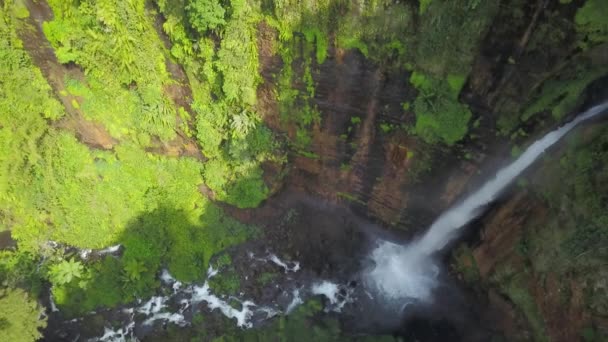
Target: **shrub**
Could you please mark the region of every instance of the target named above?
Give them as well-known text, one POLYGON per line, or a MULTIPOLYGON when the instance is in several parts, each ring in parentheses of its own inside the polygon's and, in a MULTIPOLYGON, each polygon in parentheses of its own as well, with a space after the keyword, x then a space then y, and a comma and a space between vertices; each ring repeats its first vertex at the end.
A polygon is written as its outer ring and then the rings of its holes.
POLYGON ((19 289, 12 289, 10 290, 0 290, 0 306, 3 310, 0 310, 0 336, 7 341, 35 341, 43 337, 40 330, 46 327, 46 317, 43 315, 44 309, 40 307, 35 300, 31 299, 27 293, 19 289))
POLYGON ((216 30, 222 27, 226 24, 225 17, 226 12, 225 10, 218 0, 191 0, 186 7, 189 21, 192 27, 197 30, 200 34, 204 34, 208 30, 216 30))

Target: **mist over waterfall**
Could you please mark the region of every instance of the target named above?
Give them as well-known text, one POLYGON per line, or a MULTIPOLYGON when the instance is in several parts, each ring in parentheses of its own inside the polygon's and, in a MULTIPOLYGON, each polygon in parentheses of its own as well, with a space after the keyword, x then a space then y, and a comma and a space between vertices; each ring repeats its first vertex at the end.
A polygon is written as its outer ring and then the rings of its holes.
POLYGON ((451 241, 458 236, 459 230, 482 213, 484 207, 491 202, 517 177, 539 157, 547 149, 558 141, 578 124, 603 112, 608 109, 608 101, 586 111, 570 122, 560 128, 549 133, 539 140, 530 145, 523 154, 510 164, 498 171, 494 178, 486 182, 482 187, 448 210, 438 217, 423 236, 405 245, 401 245, 386 241, 380 241, 369 257, 376 265, 364 275, 367 286, 378 295, 394 303, 396 299, 400 299, 399 303, 401 307, 412 302, 429 302, 432 298, 433 291, 438 285, 439 267, 434 257, 435 253, 441 250, 451 241))

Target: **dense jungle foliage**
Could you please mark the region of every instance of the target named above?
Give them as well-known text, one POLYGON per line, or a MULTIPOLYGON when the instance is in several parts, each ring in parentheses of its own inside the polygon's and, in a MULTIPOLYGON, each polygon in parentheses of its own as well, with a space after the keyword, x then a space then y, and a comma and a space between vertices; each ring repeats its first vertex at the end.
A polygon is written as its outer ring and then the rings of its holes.
MULTIPOLYGON (((412 1, 370 0, 0 0, 0 233, 9 232, 18 245, 0 250, 0 341, 31 341, 40 338, 47 319, 38 301, 49 288, 59 309, 70 317, 152 296, 160 286, 158 275, 165 267, 182 282, 203 281, 211 258, 227 248, 259 236, 259 228, 245 225, 225 214, 223 204, 254 209, 274 191, 265 178, 265 165, 280 169, 283 178, 292 155, 319 158, 310 148, 314 128, 323 124, 323 115, 315 104, 315 75, 336 50, 354 52, 391 72, 403 73, 416 95, 411 103, 402 103, 408 119, 396 125, 381 124, 378 131, 386 135, 395 128, 427 145, 448 149, 469 138, 476 124, 470 107, 459 99, 478 49, 500 7, 500 0, 434 0, 412 1), (281 61, 273 76, 272 94, 279 110, 282 132, 272 130, 264 123, 266 106, 257 95, 264 80, 259 50, 266 49, 281 61), (121 244, 123 254, 83 260, 70 248, 100 249, 121 244), (260 32, 264 26, 277 33, 275 38, 262 40, 260 32)), ((579 272, 603 261, 607 234, 604 196, 589 196, 594 186, 605 184, 604 173, 594 174, 608 159, 601 145, 574 145, 562 159, 554 177, 565 180, 561 186, 541 190, 552 207, 572 206, 572 210, 590 219, 556 216, 552 224, 561 229, 527 237, 525 252, 534 260, 533 269, 579 272), (540 243, 548 238, 556 241, 550 245, 540 243)), ((544 83, 521 113, 498 116, 496 135, 511 136, 515 145, 519 125, 548 111, 557 123, 577 105, 580 93, 593 81, 608 71, 607 67, 584 62, 577 70, 544 83)), ((318 322, 312 317, 321 307, 313 301, 261 331, 243 332, 226 324, 226 340, 333 340, 341 334, 337 321, 318 322)), ((585 51, 608 41, 608 3, 603 0, 589 0, 578 5, 574 20, 578 49, 585 51)), ((508 276, 506 294, 535 322, 536 309, 518 295, 517 282, 508 276)), ((592 287, 590 306, 604 316, 608 310, 605 286, 592 287)), ((172 327, 168 339, 180 340, 180 334, 212 338, 200 323, 187 332, 172 327)), ((218 292, 237 293, 239 285, 237 276, 211 285, 218 292)), ((603 274, 589 274, 586 281, 599 282, 603 274)), ((428 163, 428 157, 415 155, 413 163, 428 163)), ((542 336, 542 324, 533 323, 535 332, 542 336)))

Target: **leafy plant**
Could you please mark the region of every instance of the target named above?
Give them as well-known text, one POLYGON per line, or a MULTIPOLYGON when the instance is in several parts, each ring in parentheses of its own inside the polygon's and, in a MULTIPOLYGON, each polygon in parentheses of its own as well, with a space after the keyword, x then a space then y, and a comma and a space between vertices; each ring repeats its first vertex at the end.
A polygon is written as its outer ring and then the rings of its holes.
POLYGON ((7 341, 35 341, 42 338, 41 329, 46 328, 46 316, 43 315, 44 309, 40 307, 36 301, 31 298, 27 293, 20 289, 12 289, 10 290, 0 290, 0 306, 3 310, 0 310, 0 336, 7 341))
POLYGON ((220 28, 227 23, 224 19, 226 12, 224 8, 218 0, 190 0, 188 5, 185 8, 188 14, 189 21, 193 28, 197 30, 201 34, 205 33, 208 30, 215 30, 220 28))
POLYGON ((452 80, 452 84, 447 84, 431 77, 415 72, 411 76, 410 81, 419 91, 413 107, 416 114, 416 120, 414 132, 427 142, 432 143, 442 142, 448 145, 452 145, 464 137, 468 131, 468 124, 472 115, 467 106, 459 103, 457 97, 462 83, 462 79, 452 80))
POLYGON ((144 262, 133 259, 129 259, 125 262, 124 267, 125 279, 128 281, 137 281, 141 279, 142 274, 148 270, 144 263, 144 262))
POLYGON ((52 283, 59 285, 63 285, 71 283, 74 280, 83 277, 84 268, 81 262, 71 259, 69 260, 65 260, 51 266, 49 270, 49 276, 52 283))

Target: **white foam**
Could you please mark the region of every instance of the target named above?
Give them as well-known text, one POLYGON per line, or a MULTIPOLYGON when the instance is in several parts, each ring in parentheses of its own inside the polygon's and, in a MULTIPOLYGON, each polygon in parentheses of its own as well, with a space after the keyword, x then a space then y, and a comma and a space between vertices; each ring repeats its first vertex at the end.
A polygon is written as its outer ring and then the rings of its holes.
POLYGON ((172 288, 174 293, 175 293, 181 288, 183 284, 179 281, 178 281, 165 269, 163 269, 161 273, 160 278, 163 283, 167 285, 171 285, 172 288))
POLYGON ((276 254, 272 253, 265 257, 260 258, 256 258, 254 252, 248 252, 249 258, 265 262, 269 261, 275 264, 283 269, 285 273, 292 272, 298 272, 301 268, 299 261, 290 261, 286 262, 280 259, 276 254))
POLYGON ((207 277, 210 278, 211 278, 218 274, 219 271, 215 269, 210 265, 209 266, 207 273, 207 277))
POLYGON ((270 307, 262 307, 258 309, 257 310, 257 311, 266 313, 266 319, 269 319, 278 315, 281 314, 281 311, 270 307))
POLYGON ((55 301, 54 303, 54 298, 52 292, 52 288, 51 288, 49 296, 49 300, 51 308, 51 312, 57 312, 60 310, 57 307, 55 301))
POLYGON ((311 288, 311 292, 316 295, 322 295, 326 297, 329 301, 329 305, 324 309, 327 311, 341 312, 341 311, 346 304, 353 302, 352 293, 353 295, 353 289, 325 280, 319 283, 314 283, 311 288))
POLYGON ((131 322, 126 326, 115 330, 104 326, 104 335, 98 338, 92 339, 88 341, 112 342, 126 342, 128 337, 130 341, 137 341, 133 335, 133 330, 135 326, 135 322, 131 322))
POLYGON ((121 245, 120 244, 112 246, 111 246, 96 252, 100 255, 109 254, 113 254, 117 252, 120 249, 121 245))
POLYGON ((158 320, 162 320, 176 324, 180 326, 184 326, 188 324, 188 323, 183 315, 179 313, 161 312, 157 313, 156 313, 149 318, 144 321, 143 324, 146 325, 150 325, 156 321, 158 320))
POLYGON ((194 286, 192 289, 192 303, 206 302, 208 308, 212 310, 219 309, 226 317, 236 319, 238 327, 251 328, 253 324, 249 321, 253 314, 251 308, 256 305, 251 301, 245 301, 241 302, 242 309, 238 310, 234 308, 226 302, 210 292, 208 283, 206 281, 203 286, 194 286))
POLYGON ((79 255, 81 259, 85 260, 91 255, 92 251, 91 249, 82 249, 81 251, 80 249, 79 255))
POLYGON ((337 284, 327 281, 321 281, 323 282, 313 284, 311 288, 312 293, 316 295, 323 295, 329 300, 332 305, 338 303, 338 296, 339 288, 337 284))
POLYGON ((300 295, 300 290, 296 288, 292 292, 292 296, 293 296, 292 300, 287 307, 285 311, 286 314, 289 314, 296 308, 300 305, 304 303, 304 302, 300 295))
MULTIPOLYGON (((425 301, 431 300, 432 292, 437 286, 436 277, 439 270, 433 259, 422 253, 416 248, 408 245, 404 246, 386 241, 381 241, 378 246, 372 253, 371 258, 375 262, 375 266, 367 275, 365 279, 366 283, 374 292, 382 294, 385 298, 390 300, 399 299, 407 299, 425 301)), ((397 306, 403 303, 394 302, 397 306)))
POLYGON ((159 296, 155 296, 151 298, 145 303, 138 308, 137 307, 137 312, 147 315, 155 314, 159 312, 164 308, 166 307, 166 301, 169 299, 166 297, 159 296))
POLYGON ((300 270, 300 266, 299 262, 290 262, 294 265, 290 266, 285 262, 283 261, 274 254, 271 254, 267 259, 272 262, 281 267, 284 269, 285 273, 292 272, 296 272, 300 270))

